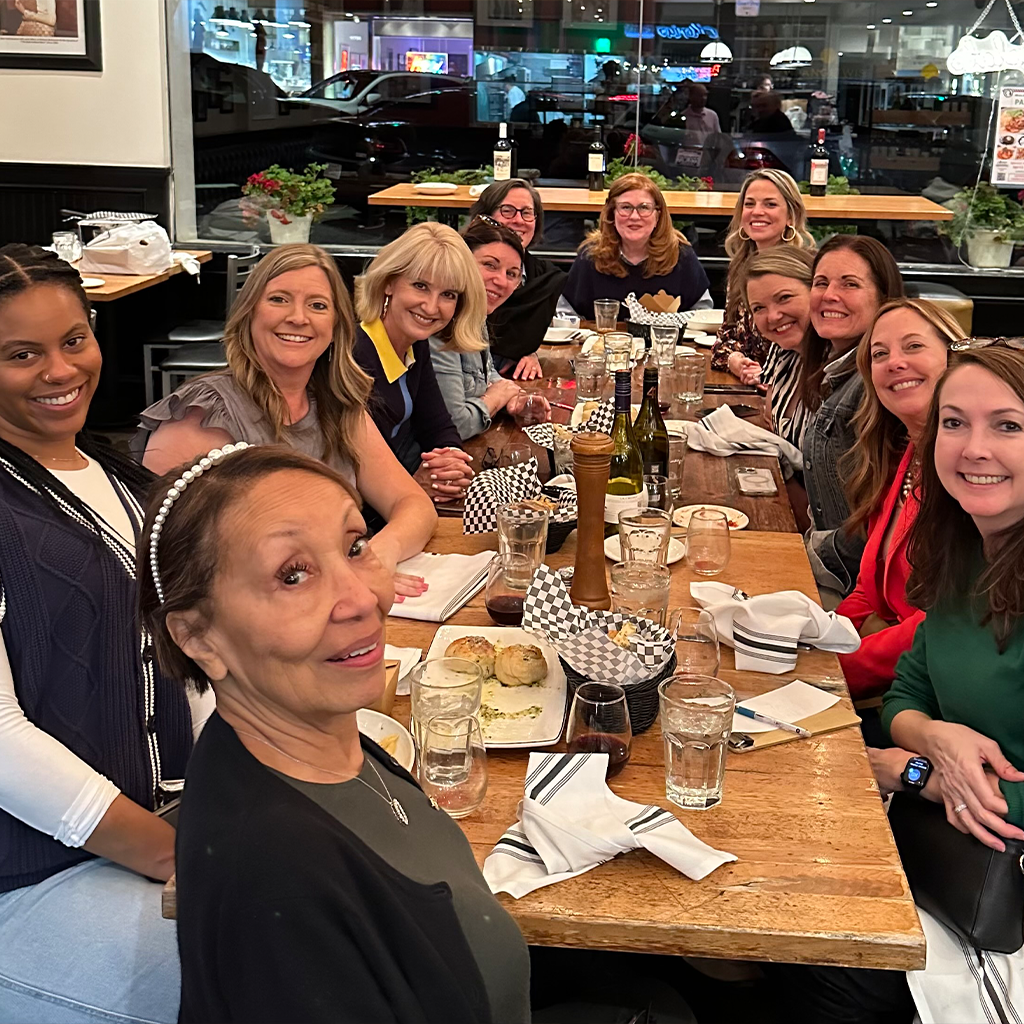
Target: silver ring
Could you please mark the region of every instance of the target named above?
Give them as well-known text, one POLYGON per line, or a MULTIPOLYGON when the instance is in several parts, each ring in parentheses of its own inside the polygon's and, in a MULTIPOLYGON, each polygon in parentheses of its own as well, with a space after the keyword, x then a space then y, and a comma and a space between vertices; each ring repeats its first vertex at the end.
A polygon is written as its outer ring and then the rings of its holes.
POLYGON ((954 808, 954 813, 960 815, 967 807, 966 803, 961 803, 954 808))

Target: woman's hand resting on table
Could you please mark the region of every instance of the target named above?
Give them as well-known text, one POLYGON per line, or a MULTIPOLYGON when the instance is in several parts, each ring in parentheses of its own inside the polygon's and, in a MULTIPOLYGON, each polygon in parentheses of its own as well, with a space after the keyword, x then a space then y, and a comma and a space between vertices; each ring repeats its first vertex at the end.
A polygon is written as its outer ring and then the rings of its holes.
POLYGON ((949 822, 962 832, 971 834, 988 847, 1001 851, 1006 848, 1000 838, 1024 839, 1024 831, 1004 820, 1009 808, 998 787, 999 779, 1024 783, 1024 773, 1012 766, 994 741, 963 725, 933 720, 927 727, 925 753, 940 774, 939 785, 949 822), (958 815, 956 808, 962 805, 967 805, 958 815), (992 770, 986 773, 986 765, 992 770))
POLYGON ((483 395, 482 399, 492 418, 501 410, 509 407, 510 403, 523 393, 521 387, 513 381, 502 378, 489 385, 483 395))
POLYGON ((539 361, 536 354, 528 354, 520 359, 512 376, 516 380, 530 380, 540 378, 543 374, 539 361))
POLYGON ((753 384, 760 381, 762 368, 760 364, 737 351, 730 354, 727 363, 729 371, 744 384, 753 384))
POLYGON ((472 457, 467 453, 455 448, 441 448, 422 453, 420 469, 414 474, 414 478, 431 497, 434 502, 439 504, 462 498, 474 475, 471 465, 472 457))

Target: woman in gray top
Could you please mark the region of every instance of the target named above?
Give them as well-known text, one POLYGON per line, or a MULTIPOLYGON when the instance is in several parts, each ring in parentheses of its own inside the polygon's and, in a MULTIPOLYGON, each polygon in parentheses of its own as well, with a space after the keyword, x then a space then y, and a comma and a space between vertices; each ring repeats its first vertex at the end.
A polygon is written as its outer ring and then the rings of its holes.
MULTIPOLYGON (((344 475, 387 523, 371 540, 378 557, 393 571, 397 563, 422 551, 438 522, 432 502, 397 460, 365 409, 372 383, 352 357, 355 330, 351 299, 332 257, 317 246, 298 244, 278 247, 254 268, 229 314, 224 340, 228 369, 193 379, 144 411, 131 449, 147 468, 159 474, 200 452, 241 440, 253 444, 284 443, 331 466, 344 475)), ((423 593, 423 578, 397 574, 395 580, 400 600, 423 593)))
MULTIPOLYGON (((476 436, 489 428, 494 417, 503 409, 514 415, 521 411, 527 400, 527 395, 516 382, 500 377, 495 368, 488 347, 481 352, 461 353, 449 349, 440 339, 431 338, 431 359, 438 384, 453 422, 463 440, 476 436)), ((463 237, 479 268, 485 289, 488 316, 501 306, 521 285, 524 253, 520 239, 514 232, 488 217, 479 215, 463 232, 463 237)), ((542 397, 547 414, 551 409, 542 397)))

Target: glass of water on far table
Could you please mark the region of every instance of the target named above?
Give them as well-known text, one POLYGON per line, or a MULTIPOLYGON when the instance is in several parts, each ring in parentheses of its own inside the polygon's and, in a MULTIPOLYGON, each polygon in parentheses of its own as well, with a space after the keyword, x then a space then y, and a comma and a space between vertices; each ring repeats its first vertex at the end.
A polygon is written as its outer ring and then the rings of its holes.
POLYGON ((596 299, 593 304, 594 308, 595 329, 598 333, 603 334, 616 330, 621 303, 619 299, 596 299))
POLYGON ((682 809, 705 810, 721 803, 726 761, 735 705, 735 692, 726 682, 709 675, 677 675, 670 677, 659 685, 660 721, 663 736, 667 798, 682 809))
POLYGON ((426 736, 426 727, 432 718, 439 716, 477 716, 481 707, 483 676, 481 668, 476 663, 462 658, 445 657, 421 662, 410 673, 410 693, 413 734, 419 757, 422 753, 426 736))
POLYGON ((673 369, 678 340, 679 328, 675 326, 652 326, 650 328, 651 346, 655 364, 662 370, 669 370, 673 369))

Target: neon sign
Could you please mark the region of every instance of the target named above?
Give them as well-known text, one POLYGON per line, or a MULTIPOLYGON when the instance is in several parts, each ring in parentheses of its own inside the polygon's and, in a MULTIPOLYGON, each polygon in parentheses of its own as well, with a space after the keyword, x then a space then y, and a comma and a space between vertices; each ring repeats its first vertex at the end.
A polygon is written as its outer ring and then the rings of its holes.
MULTIPOLYGON (((642 35, 644 39, 658 38, 671 40, 686 39, 696 39, 704 37, 714 40, 719 39, 719 33, 715 27, 695 22, 685 25, 674 24, 662 25, 644 25, 642 35)), ((624 35, 628 38, 638 38, 641 34, 639 24, 627 24, 624 28, 624 35)))

